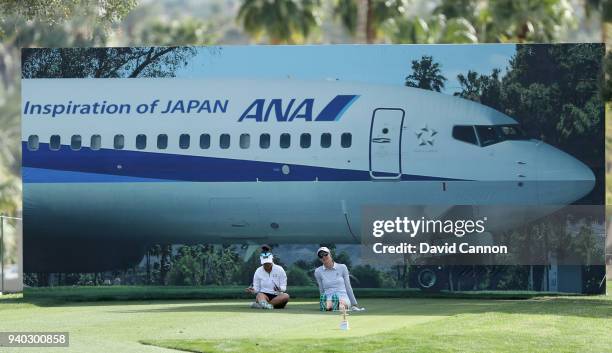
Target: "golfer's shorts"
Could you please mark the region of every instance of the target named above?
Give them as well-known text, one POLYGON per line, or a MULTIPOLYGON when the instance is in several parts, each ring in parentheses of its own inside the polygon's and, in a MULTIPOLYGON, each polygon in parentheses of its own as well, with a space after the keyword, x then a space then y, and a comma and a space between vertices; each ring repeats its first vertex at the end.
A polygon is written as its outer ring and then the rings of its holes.
POLYGON ((320 311, 327 311, 327 302, 330 301, 332 302, 332 310, 335 311, 339 310, 339 304, 341 300, 346 306, 350 305, 350 301, 348 297, 345 293, 335 293, 331 294, 322 294, 320 297, 320 311))
POLYGON ((277 298, 277 294, 273 294, 261 292, 264 294, 268 297, 268 301, 273 300, 276 296, 277 298))

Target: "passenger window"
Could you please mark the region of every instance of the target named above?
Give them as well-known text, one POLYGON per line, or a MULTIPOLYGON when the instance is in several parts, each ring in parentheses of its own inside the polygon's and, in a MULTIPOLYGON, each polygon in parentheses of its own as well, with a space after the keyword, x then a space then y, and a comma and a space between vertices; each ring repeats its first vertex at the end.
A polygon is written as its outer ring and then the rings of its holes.
POLYGON ((167 134, 159 134, 157 138, 157 148, 160 149, 166 149, 168 145, 168 138, 167 134))
POLYGON ((119 134, 114 136, 114 148, 117 149, 123 149, 124 147, 124 135, 119 134))
POLYGON ((478 145, 478 142, 476 136, 475 131, 473 126, 454 126, 453 128, 452 135, 454 139, 471 144, 478 145))
POLYGON ((270 146, 270 135, 266 133, 260 135, 260 143, 259 141, 260 148, 265 149, 269 148, 270 146))
POLYGON ((329 133, 323 133, 321 136, 321 147, 325 148, 329 148, 331 145, 331 134, 329 133))
POLYGON ((82 142, 81 135, 72 135, 71 140, 71 149, 76 151, 81 149, 82 142))
POLYGON ((52 135, 50 138, 50 142, 49 146, 50 150, 56 151, 60 149, 61 144, 61 140, 59 135, 52 135))
POLYGON ((226 149, 230 147, 230 135, 228 134, 221 134, 220 137, 220 146, 222 149, 226 149))
POLYGON ((182 149, 188 149, 190 145, 190 135, 188 134, 181 134, 179 138, 179 147, 182 149))
POLYGON ((352 142, 352 134, 350 133, 343 133, 341 136, 341 146, 344 148, 348 148, 351 146, 352 142))
POLYGON ((38 135, 30 135, 28 139, 28 145, 27 143, 28 150, 33 151, 35 151, 39 149, 39 140, 38 135))
POLYGON ((239 145, 240 143, 240 148, 245 149, 249 148, 250 144, 250 135, 248 134, 241 134, 240 136, 239 145))
POLYGON ((101 147, 101 136, 96 134, 97 135, 92 135, 91 138, 90 149, 93 150, 99 150, 101 147))
POLYGON ((136 148, 140 150, 145 149, 146 147, 147 140, 146 135, 142 134, 140 134, 136 136, 136 148))
POLYGON ((309 148, 311 145, 311 135, 308 133, 302 133, 300 137, 300 146, 303 148, 309 148))
POLYGON ((284 149, 290 147, 291 136, 287 133, 283 133, 280 137, 280 147, 284 149))
POLYGON ((208 134, 201 134, 200 137, 200 148, 202 149, 206 149, 210 148, 210 135, 208 134))
POLYGON ((501 140, 494 126, 476 126, 476 131, 482 147, 484 147, 500 142, 501 140))

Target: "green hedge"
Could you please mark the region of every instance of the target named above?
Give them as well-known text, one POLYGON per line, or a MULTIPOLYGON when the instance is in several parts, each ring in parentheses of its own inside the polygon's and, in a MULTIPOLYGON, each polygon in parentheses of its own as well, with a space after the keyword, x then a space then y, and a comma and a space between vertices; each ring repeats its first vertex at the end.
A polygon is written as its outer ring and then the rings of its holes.
MULTIPOLYGON (((205 299, 250 299, 254 297, 244 292, 244 286, 198 286, 192 287, 180 286, 77 286, 73 287, 28 288, 24 289, 24 301, 43 304, 47 303, 112 301, 149 300, 205 299)), ((354 291, 357 298, 444 298, 503 299, 527 299, 535 297, 559 295, 559 293, 553 293, 518 291, 445 292, 435 293, 427 293, 414 289, 355 288, 354 291)), ((287 290, 293 298, 316 300, 319 296, 317 287, 312 286, 306 287, 291 287, 287 290)))

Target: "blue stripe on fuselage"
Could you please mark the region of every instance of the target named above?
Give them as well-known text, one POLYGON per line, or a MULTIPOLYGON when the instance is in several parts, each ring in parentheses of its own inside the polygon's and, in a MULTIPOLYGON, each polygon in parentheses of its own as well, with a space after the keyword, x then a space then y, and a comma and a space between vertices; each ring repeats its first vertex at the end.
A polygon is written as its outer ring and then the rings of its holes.
POLYGON ((328 103, 318 115, 314 121, 337 121, 341 118, 344 113, 348 108, 359 96, 357 95, 337 95, 333 100, 328 103))
POLYGON ((22 169, 22 176, 23 182, 28 183, 105 183, 128 182, 170 182, 173 180, 162 179, 142 178, 138 177, 124 176, 107 174, 89 173, 71 171, 24 167, 22 169))
MULTIPOLYGON (((224 182, 273 181, 364 181, 371 180, 369 171, 320 167, 314 166, 197 156, 137 151, 106 149, 95 150, 85 147, 77 151, 72 150, 69 146, 63 146, 57 151, 50 151, 47 143, 41 143, 37 151, 27 150, 27 143, 23 141, 23 183, 66 182, 140 182, 165 181, 224 182), (284 165, 289 166, 289 173, 285 174, 281 171, 284 165)), ((458 180, 446 178, 404 174, 401 179, 406 181, 427 180, 458 180)))

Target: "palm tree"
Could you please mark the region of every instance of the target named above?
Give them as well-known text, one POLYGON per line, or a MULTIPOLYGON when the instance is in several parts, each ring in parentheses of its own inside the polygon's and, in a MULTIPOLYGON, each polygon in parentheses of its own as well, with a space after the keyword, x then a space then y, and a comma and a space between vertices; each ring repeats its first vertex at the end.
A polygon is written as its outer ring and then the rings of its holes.
POLYGON ((393 42, 398 43, 426 43, 430 44, 439 43, 477 43, 478 39, 476 30, 470 22, 462 17, 448 19, 444 14, 439 13, 427 19, 415 16, 398 18, 389 26, 390 30, 390 36, 393 42))
POLYGON ((481 33, 482 41, 521 42, 544 42, 553 41, 558 38, 562 31, 574 25, 573 10, 568 1, 558 0, 541 1, 537 0, 527 0, 525 1, 490 1, 487 9, 482 11, 481 19, 484 27, 486 27, 486 33, 481 33))
POLYGON ((479 102, 482 91, 483 79, 476 71, 469 70, 467 75, 459 74, 457 75, 457 79, 461 87, 461 92, 456 92, 452 95, 479 102))
POLYGON ((460 18, 470 22, 477 31, 479 42, 534 42, 553 41, 558 38, 561 32, 574 24, 572 6, 565 0, 554 0, 542 1, 538 0, 508 1, 450 0, 442 0, 441 4, 433 12, 437 14, 444 14, 448 19, 460 18))
POLYGON ((334 16, 339 19, 342 24, 348 31, 348 32, 359 40, 361 30, 365 31, 365 38, 367 43, 374 43, 380 36, 384 24, 391 19, 401 16, 405 9, 406 5, 406 0, 337 0, 333 10, 334 16))
POLYGON ((587 17, 591 17, 593 12, 598 12, 601 16, 601 28, 602 42, 608 44, 608 38, 607 34, 609 25, 612 21, 612 1, 608 0, 584 0, 584 7, 587 17))
POLYGON ((237 18, 247 33, 257 39, 263 34, 267 36, 271 44, 294 43, 300 43, 305 41, 312 31, 319 24, 319 19, 317 15, 317 10, 319 6, 319 0, 243 0, 238 13, 237 18))
POLYGON ((440 92, 444 87, 446 79, 441 73, 440 64, 432 61, 434 60, 431 56, 422 56, 421 61, 413 60, 412 63, 412 73, 405 78, 405 86, 418 88, 440 92))
POLYGON ((0 211, 12 215, 17 211, 21 202, 21 180, 19 176, 19 171, 21 167, 21 159, 20 129, 19 92, 18 87, 12 87, 9 94, 5 94, 3 97, 5 101, 0 104, 0 125, 2 128, 0 131, 0 211))

